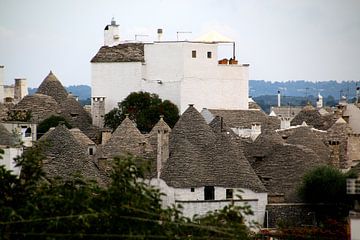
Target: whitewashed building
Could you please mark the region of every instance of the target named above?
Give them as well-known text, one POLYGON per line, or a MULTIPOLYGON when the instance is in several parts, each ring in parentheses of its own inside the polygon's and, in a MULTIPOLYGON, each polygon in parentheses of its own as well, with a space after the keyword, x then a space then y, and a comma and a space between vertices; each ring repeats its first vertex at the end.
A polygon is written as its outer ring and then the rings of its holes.
POLYGON ((194 104, 199 111, 203 108, 228 109, 248 109, 248 64, 239 64, 232 55, 230 62, 226 59, 218 61, 218 47, 220 43, 232 41, 230 40, 215 36, 200 38, 195 41, 158 41, 150 43, 119 42, 119 36, 118 25, 114 21, 105 28, 105 44, 91 60, 91 73, 92 99, 105 98, 105 108, 103 112, 107 113, 132 92, 145 91, 158 94, 161 98, 170 100, 176 104, 183 113, 189 104, 194 104))
POLYGON ((4 154, 0 155, 0 165, 4 165, 7 170, 11 170, 15 175, 20 175, 20 167, 16 166, 16 161, 15 163, 14 158, 21 155, 23 151, 23 149, 15 135, 11 133, 4 127, 2 123, 0 123, 0 149, 4 150, 4 154))
POLYGON ((25 78, 17 78, 15 79, 15 83, 12 85, 5 85, 5 67, 0 65, 0 103, 17 103, 28 94, 27 81, 25 78))

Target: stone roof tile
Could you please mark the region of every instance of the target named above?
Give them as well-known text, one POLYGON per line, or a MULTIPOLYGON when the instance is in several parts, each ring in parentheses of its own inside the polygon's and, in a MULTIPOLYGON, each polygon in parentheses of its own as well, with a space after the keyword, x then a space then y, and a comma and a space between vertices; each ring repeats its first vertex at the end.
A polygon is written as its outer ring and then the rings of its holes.
POLYGON ((46 134, 46 137, 41 138, 41 141, 45 141, 47 145, 45 149, 45 153, 46 159, 43 163, 43 167, 47 177, 51 179, 54 178, 60 177, 64 179, 70 179, 74 174, 79 173, 87 179, 93 179, 102 184, 101 175, 99 171, 94 163, 87 154, 86 149, 81 145, 77 141, 67 128, 63 125, 58 125, 56 128, 46 134))
POLYGON ((93 57, 91 61, 92 63, 103 62, 144 62, 144 44, 142 43, 123 43, 112 47, 106 46, 101 47, 97 54, 93 57))
POLYGON ((247 160, 237 146, 230 139, 226 133, 215 133, 196 109, 191 105, 182 115, 171 132, 170 143, 170 156, 162 171, 161 177, 168 185, 180 188, 204 186, 208 185, 213 186, 217 186, 239 188, 246 188, 258 192, 266 192, 265 188, 260 181, 247 160))
POLYGON ((66 99, 68 94, 66 90, 61 83, 51 71, 50 72, 47 76, 42 82, 38 88, 37 93, 38 93, 50 96, 54 98, 58 103, 60 103, 66 99))

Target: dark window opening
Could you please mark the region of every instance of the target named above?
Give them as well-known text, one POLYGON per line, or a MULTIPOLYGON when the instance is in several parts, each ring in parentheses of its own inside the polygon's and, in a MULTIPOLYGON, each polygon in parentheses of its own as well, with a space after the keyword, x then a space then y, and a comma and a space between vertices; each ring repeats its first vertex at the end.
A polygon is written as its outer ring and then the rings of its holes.
POLYGON ((233 199, 233 189, 226 189, 226 199, 233 199))
POLYGON ((192 58, 196 58, 196 50, 193 50, 192 53, 192 58))
POLYGON ((93 148, 89 148, 89 155, 93 155, 94 151, 93 153, 93 148))
POLYGON ((204 191, 204 199, 207 200, 214 200, 215 198, 215 190, 214 186, 205 186, 204 191))
POLYGON ((31 137, 31 132, 32 134, 31 128, 27 128, 25 132, 25 137, 31 137))
POLYGON ((194 192, 196 190, 193 188, 191 188, 191 192, 194 192))
POLYGON ((263 160, 263 156, 255 156, 255 162, 258 162, 263 160))
POLYGON ((207 58, 212 58, 212 52, 207 52, 207 58))

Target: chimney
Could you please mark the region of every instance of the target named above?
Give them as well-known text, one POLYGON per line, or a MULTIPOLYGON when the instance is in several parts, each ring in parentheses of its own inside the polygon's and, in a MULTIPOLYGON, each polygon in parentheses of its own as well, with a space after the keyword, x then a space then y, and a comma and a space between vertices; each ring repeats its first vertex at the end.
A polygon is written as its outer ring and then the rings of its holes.
POLYGON ((97 127, 102 128, 104 125, 105 105, 105 97, 92 97, 92 107, 91 111, 92 119, 92 124, 97 127))
POLYGON ((28 93, 27 82, 25 78, 18 78, 16 79, 15 80, 14 98, 14 99, 17 103, 18 102, 25 97, 28 93))
POLYGON ((101 134, 101 145, 107 144, 106 143, 111 137, 111 131, 106 129, 102 131, 101 134))
POLYGON ((157 131, 157 178, 160 178, 161 172, 162 169, 169 157, 169 136, 171 129, 165 122, 164 122, 162 114, 160 117, 159 123, 157 124, 159 127, 157 131))
POLYGON ((106 26, 104 30, 104 46, 108 46, 111 47, 120 44, 119 29, 119 25, 117 25, 115 20, 112 17, 111 24, 106 26))
POLYGON ((280 90, 278 90, 277 98, 278 102, 278 107, 282 106, 281 105, 281 99, 280 90))
POLYGON ((161 38, 163 33, 163 29, 157 29, 158 39, 159 43, 161 40, 161 38))

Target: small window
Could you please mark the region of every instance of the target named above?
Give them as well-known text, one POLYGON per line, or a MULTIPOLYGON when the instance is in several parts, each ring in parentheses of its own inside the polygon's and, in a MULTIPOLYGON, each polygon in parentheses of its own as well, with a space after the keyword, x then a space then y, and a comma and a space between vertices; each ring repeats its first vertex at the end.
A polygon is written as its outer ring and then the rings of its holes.
POLYGON ((27 128, 25 132, 25 137, 31 137, 31 132, 32 134, 31 128, 27 128))
POLYGON ((207 200, 214 200, 215 198, 215 191, 214 186, 205 186, 204 191, 204 199, 207 200))
POLYGON ((212 52, 207 52, 207 58, 212 58, 212 52))
POLYGON ((89 155, 93 155, 94 154, 93 149, 94 148, 89 148, 89 155))
POLYGON ((196 50, 193 50, 192 53, 192 58, 196 58, 196 50))
POLYGON ((195 192, 195 190, 192 186, 191 191, 191 192, 195 192))
POLYGON ((233 199, 233 189, 226 189, 226 199, 233 199))

